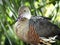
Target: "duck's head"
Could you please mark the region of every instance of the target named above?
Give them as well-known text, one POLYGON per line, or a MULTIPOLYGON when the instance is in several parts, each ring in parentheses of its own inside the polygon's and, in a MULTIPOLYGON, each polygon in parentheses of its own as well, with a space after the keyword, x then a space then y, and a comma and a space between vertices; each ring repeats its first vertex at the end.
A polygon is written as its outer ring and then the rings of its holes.
POLYGON ((28 19, 28 21, 31 17, 31 13, 28 7, 24 6, 23 6, 19 8, 18 13, 18 20, 23 20, 28 19))

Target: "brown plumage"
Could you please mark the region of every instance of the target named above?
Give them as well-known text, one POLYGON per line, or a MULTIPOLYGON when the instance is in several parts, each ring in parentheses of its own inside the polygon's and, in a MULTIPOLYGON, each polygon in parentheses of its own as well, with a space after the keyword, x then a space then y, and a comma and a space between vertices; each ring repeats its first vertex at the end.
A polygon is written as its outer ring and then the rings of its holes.
POLYGON ((19 8, 18 12, 18 16, 19 14, 16 24, 15 22, 14 28, 16 35, 22 40, 28 43, 35 45, 41 44, 42 43, 47 45, 51 45, 48 41, 44 40, 45 39, 40 37, 44 37, 48 38, 52 36, 52 37, 60 33, 59 28, 53 24, 48 21, 48 19, 42 17, 36 16, 34 17, 32 16, 28 7, 22 6, 24 7, 19 8), (58 32, 58 33, 57 34, 57 32, 58 32))

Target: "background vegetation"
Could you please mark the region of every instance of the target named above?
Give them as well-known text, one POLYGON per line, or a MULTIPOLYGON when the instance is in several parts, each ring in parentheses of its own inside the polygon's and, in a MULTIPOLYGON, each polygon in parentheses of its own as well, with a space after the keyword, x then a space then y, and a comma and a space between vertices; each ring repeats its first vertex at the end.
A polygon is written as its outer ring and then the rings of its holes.
MULTIPOLYGON (((51 20, 50 21, 59 27, 60 27, 60 0, 0 0, 0 45, 29 45, 24 42, 18 39, 16 35, 14 34, 13 27, 14 22, 15 23, 18 16, 18 8, 23 5, 25 5, 29 7, 31 11, 31 14, 34 15, 39 15, 45 17, 51 18, 51 20)), ((60 45, 60 41, 58 39, 57 42, 52 45, 60 45)))

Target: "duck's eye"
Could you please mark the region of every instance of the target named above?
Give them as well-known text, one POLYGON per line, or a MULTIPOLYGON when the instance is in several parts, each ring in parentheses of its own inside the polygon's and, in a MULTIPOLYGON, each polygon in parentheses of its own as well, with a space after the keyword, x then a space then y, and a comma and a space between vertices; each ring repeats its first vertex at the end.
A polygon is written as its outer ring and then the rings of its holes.
POLYGON ((26 10, 23 11, 26 12, 26 10))

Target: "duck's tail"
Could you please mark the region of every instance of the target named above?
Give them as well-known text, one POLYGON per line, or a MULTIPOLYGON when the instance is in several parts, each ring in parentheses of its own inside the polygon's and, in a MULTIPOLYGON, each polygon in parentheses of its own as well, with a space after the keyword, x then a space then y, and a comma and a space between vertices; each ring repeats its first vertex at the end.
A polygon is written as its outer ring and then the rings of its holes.
POLYGON ((51 45, 51 43, 47 41, 42 40, 41 39, 39 44, 38 42, 38 45, 43 45, 41 44, 46 45, 51 45))

